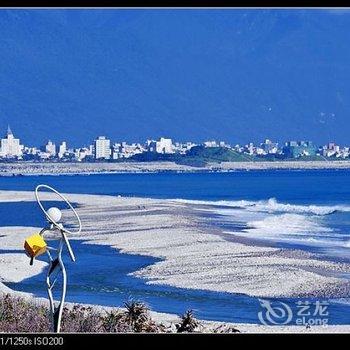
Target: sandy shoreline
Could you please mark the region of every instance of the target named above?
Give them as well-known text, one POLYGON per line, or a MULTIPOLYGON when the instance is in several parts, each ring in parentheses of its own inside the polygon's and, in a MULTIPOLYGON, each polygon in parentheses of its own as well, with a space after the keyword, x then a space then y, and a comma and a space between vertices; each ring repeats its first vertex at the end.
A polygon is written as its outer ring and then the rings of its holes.
MULTIPOLYGON (((226 240, 203 218, 196 215, 191 206, 174 201, 137 198, 126 198, 107 196, 68 194, 70 200, 80 205, 79 212, 84 225, 84 232, 78 237, 73 238, 86 240, 85 244, 95 244, 108 245, 130 254, 137 254, 156 257, 163 260, 133 273, 151 284, 166 284, 175 287, 239 293, 257 297, 329 296, 338 297, 348 296, 350 288, 348 281, 330 276, 334 272, 350 272, 348 264, 323 261, 310 254, 296 251, 250 245, 226 240)), ((45 267, 45 263, 38 262, 33 266, 29 266, 28 258, 23 254, 23 241, 30 233, 35 232, 38 228, 12 227, 0 227, 0 245, 3 249, 19 251, 0 255, 0 290, 5 292, 9 290, 2 282, 16 282, 38 273, 45 267)), ((34 201, 34 194, 30 192, 0 191, 0 202, 13 201, 34 201)), ((250 331, 267 331, 265 326, 243 325, 240 329, 250 331)), ((333 326, 340 331, 350 331, 350 326, 333 326)), ((282 330, 294 332, 296 326, 285 326, 282 330)), ((47 199, 53 198, 47 193, 47 199)), ((324 328, 318 331, 328 331, 324 328)), ((277 327, 270 331, 277 331, 277 327)))
POLYGON ((350 161, 278 161, 270 162, 266 161, 252 162, 233 162, 209 163, 205 166, 201 167, 194 167, 186 165, 177 164, 173 162, 161 162, 157 161, 151 162, 132 162, 110 163, 103 162, 89 163, 68 163, 46 162, 24 162, 0 163, 0 176, 10 176, 21 175, 25 176, 36 175, 56 175, 97 174, 122 173, 143 173, 166 172, 223 172, 253 170, 298 170, 345 169, 350 169, 350 161))

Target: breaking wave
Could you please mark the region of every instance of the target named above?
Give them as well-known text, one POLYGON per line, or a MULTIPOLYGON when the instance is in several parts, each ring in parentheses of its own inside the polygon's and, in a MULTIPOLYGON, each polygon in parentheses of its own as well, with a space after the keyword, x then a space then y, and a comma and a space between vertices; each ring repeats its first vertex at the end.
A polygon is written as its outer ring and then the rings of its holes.
POLYGON ((247 222, 247 227, 246 231, 258 231, 259 234, 267 233, 272 235, 279 234, 286 234, 301 235, 305 234, 309 235, 315 233, 323 233, 332 232, 332 229, 323 226, 312 220, 312 218, 301 215, 295 214, 284 214, 278 215, 268 216, 261 220, 247 222))
POLYGON ((231 232, 234 234, 257 239, 271 240, 284 242, 297 243, 320 246, 325 245, 340 246, 344 245, 343 236, 332 229, 321 224, 313 218, 298 214, 287 213, 287 214, 272 215, 260 220, 256 220, 247 222, 247 228, 240 232, 231 232))
POLYGON ((255 201, 240 200, 238 201, 227 201, 223 200, 219 201, 208 201, 192 200, 176 199, 175 201, 180 203, 191 204, 206 205, 213 206, 217 207, 217 206, 235 209, 245 209, 251 211, 273 213, 286 213, 303 214, 320 215, 318 216, 329 215, 338 212, 350 212, 350 206, 339 205, 329 206, 307 205, 297 205, 286 203, 287 204, 278 202, 275 198, 271 198, 267 200, 255 201))

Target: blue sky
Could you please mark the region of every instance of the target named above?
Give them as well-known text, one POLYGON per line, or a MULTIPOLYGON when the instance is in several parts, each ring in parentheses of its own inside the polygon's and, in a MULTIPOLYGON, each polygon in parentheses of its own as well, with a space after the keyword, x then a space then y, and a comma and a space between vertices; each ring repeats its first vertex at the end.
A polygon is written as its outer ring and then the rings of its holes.
POLYGON ((115 140, 143 141, 148 138, 167 136, 180 141, 192 140, 221 139, 234 143, 258 142, 267 137, 281 142, 290 139, 310 139, 322 143, 334 140, 342 144, 350 144, 350 85, 350 36, 350 14, 346 11, 314 10, 0 10, 0 127, 5 133, 8 122, 14 132, 25 144, 40 145, 49 138, 57 142, 64 139, 74 146, 88 144, 98 135, 105 135, 115 140))

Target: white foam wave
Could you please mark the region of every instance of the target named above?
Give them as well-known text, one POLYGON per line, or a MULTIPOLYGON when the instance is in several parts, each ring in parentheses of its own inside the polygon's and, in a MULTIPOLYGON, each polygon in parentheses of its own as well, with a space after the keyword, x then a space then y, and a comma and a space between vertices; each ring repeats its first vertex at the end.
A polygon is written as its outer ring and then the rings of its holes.
POLYGON ((247 228, 240 232, 231 233, 233 234, 256 239, 268 240, 317 246, 344 246, 343 236, 330 228, 322 225, 316 218, 302 215, 286 213, 288 214, 274 215, 270 215, 260 220, 254 220, 247 223, 247 228))
POLYGON ((258 211, 277 212, 295 213, 302 214, 324 215, 328 215, 337 212, 341 212, 350 211, 350 207, 337 205, 335 206, 328 206, 306 205, 298 205, 279 203, 275 198, 271 198, 267 201, 256 202, 258 203, 254 206, 258 211))
POLYGON ((350 248, 350 239, 348 242, 347 240, 344 244, 344 247, 349 248, 350 248))
POLYGON ((272 236, 279 235, 286 235, 290 234, 297 235, 305 235, 325 233, 332 232, 332 229, 323 226, 318 223, 311 218, 302 215, 294 214, 284 214, 278 215, 268 216, 261 220, 251 221, 247 223, 247 227, 246 232, 252 232, 260 234, 267 234, 272 236))
POLYGON ((296 205, 287 203, 287 204, 278 202, 275 198, 271 198, 267 200, 255 201, 240 200, 238 201, 208 201, 192 200, 176 199, 175 201, 182 203, 202 205, 216 206, 220 206, 235 209, 245 209, 251 211, 259 212, 276 213, 286 213, 305 214, 318 215, 320 216, 332 214, 336 212, 350 212, 350 206, 339 205, 329 206, 307 205, 296 205))

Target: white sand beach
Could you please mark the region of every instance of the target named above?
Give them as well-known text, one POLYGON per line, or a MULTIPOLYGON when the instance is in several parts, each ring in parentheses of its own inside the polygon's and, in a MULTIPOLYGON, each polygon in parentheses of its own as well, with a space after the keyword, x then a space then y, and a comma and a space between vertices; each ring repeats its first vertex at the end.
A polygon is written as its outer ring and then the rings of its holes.
MULTIPOLYGON (((345 297, 349 295, 350 285, 346 279, 332 276, 332 272, 350 272, 349 264, 323 261, 312 254, 298 251, 256 246, 225 240, 218 229, 211 227, 209 222, 194 211, 191 205, 174 201, 137 198, 128 198, 94 195, 66 194, 71 201, 79 204, 78 210, 84 225, 83 233, 73 238, 85 240, 84 244, 93 244, 108 245, 127 253, 157 257, 163 260, 132 273, 152 284, 164 284, 182 288, 200 289, 233 293, 242 293, 250 296, 267 297, 319 296, 345 297)), ((31 267, 23 251, 24 238, 40 229, 33 227, 0 227, 0 248, 7 250, 18 250, 18 252, 0 254, 0 290, 6 292, 10 290, 2 282, 17 282, 38 273, 45 267, 45 263, 38 262, 31 267)), ((350 326, 313 327, 307 331, 305 327, 289 326, 270 327, 259 325, 243 325, 234 325, 243 332, 297 332, 301 331, 334 332, 350 332, 350 326)), ((34 192, 0 191, 0 202, 15 201, 34 201, 34 192)), ((44 199, 53 199, 52 194, 44 194, 44 199)))

